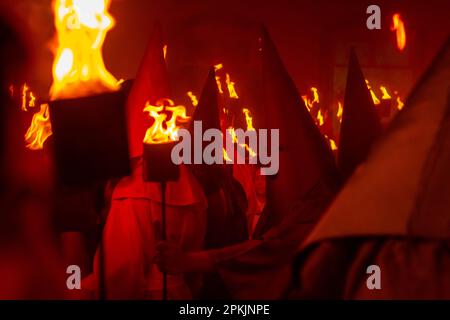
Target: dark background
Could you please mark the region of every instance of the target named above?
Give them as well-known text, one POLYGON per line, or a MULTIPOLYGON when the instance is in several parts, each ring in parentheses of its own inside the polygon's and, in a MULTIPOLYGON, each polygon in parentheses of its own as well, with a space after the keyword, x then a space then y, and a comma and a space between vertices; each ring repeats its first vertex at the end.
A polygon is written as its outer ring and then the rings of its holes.
MULTIPOLYGON (((306 93, 311 86, 317 86, 321 93, 321 104, 326 107, 333 105, 344 89, 348 49, 355 45, 366 76, 374 87, 384 84, 405 98, 417 79, 450 31, 449 15, 450 0, 405 0, 389 1, 277 0, 232 0, 226 1, 204 0, 112 0, 110 11, 117 24, 108 34, 104 48, 104 58, 108 69, 118 78, 130 79, 134 77, 154 23, 158 20, 163 24, 165 40, 168 45, 168 64, 172 85, 173 97, 180 103, 189 104, 185 93, 192 89, 198 96, 210 65, 222 62, 236 83, 238 93, 248 107, 255 109, 259 99, 258 29, 261 22, 266 24, 288 69, 301 93, 306 93), (396 12, 401 13, 406 24, 407 46, 403 53, 396 49, 395 33, 390 30, 392 15, 396 12), (382 30, 369 31, 366 27, 366 7, 371 4, 379 4, 382 12, 382 30)), ((51 69, 53 57, 49 47, 54 33, 51 0, 0 0, 8 4, 24 21, 29 30, 28 36, 33 54, 33 61, 27 81, 40 96, 46 96, 51 83, 51 69)))

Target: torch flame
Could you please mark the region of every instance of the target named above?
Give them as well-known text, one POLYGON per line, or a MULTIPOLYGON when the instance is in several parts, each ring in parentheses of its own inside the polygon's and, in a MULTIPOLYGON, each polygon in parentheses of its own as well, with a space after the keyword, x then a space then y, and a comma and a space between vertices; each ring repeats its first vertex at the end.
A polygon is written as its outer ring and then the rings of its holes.
POLYGON ((372 89, 368 80, 366 79, 365 81, 368 89, 369 89, 372 99, 375 105, 379 105, 381 103, 380 101, 373 90, 372 89))
POLYGON ((107 33, 114 25, 114 21, 107 11, 112 0, 57 0, 54 2, 55 24, 57 33, 58 47, 53 68, 53 83, 50 94, 52 99, 64 97, 74 97, 89 94, 96 92, 110 91, 119 89, 117 79, 108 72, 103 61, 102 48, 107 33))
POLYGON ((404 23, 399 13, 393 14, 391 30, 396 32, 397 46, 397 48, 401 51, 405 50, 406 44, 406 33, 404 23))
POLYGON ((187 96, 191 99, 191 102, 194 107, 196 107, 198 104, 199 103, 197 98, 192 91, 188 91, 190 92, 187 92, 187 96))
MULTIPOLYGON (((50 90, 50 99, 71 98, 108 91, 118 90, 121 82, 108 72, 103 61, 102 48, 107 33, 114 25, 114 19, 109 15, 108 10, 111 0, 55 0, 53 5, 55 25, 57 34, 57 46, 53 68, 53 83, 50 90)), ((51 134, 51 128, 47 105, 42 105, 40 111, 33 116, 32 123, 25 136, 28 148, 34 150, 42 149, 45 141, 51 134)), ((33 95, 30 102, 35 100, 33 95)))
POLYGON ((230 75, 227 72, 226 77, 226 82, 229 93, 229 97, 233 99, 239 99, 239 97, 235 89, 235 83, 231 81, 230 75))
POLYGON ((40 111, 34 114, 32 121, 32 123, 25 136, 25 139, 28 143, 26 147, 32 150, 37 150, 41 149, 46 139, 52 134, 51 127, 49 119, 48 104, 42 104, 40 107, 40 111))
POLYGON ((255 131, 255 128, 253 126, 253 118, 252 118, 250 110, 246 108, 244 108, 243 111, 244 115, 245 115, 247 127, 247 131, 255 131))
POLYGON ((155 106, 147 102, 144 111, 149 113, 150 117, 152 117, 154 121, 153 125, 147 129, 144 139, 144 143, 149 144, 155 144, 164 143, 177 140, 178 135, 178 131, 180 128, 179 123, 187 123, 190 118, 186 114, 186 108, 183 106, 176 106, 172 100, 168 99, 162 99, 157 102, 155 106), (172 113, 171 118, 167 121, 167 114, 162 111, 164 111, 172 113))
POLYGON ((340 123, 342 122, 343 111, 343 107, 341 102, 339 100, 338 103, 338 110, 336 116, 340 123))

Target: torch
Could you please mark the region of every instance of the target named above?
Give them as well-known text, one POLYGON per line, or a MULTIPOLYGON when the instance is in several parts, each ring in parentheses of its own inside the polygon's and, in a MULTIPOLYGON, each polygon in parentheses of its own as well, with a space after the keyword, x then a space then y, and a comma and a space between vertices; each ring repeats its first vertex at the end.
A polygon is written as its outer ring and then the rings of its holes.
MULTIPOLYGON (((177 181, 179 178, 179 167, 171 161, 171 151, 177 142, 168 141, 168 142, 153 144, 144 143, 143 154, 143 179, 147 182, 156 182, 161 184, 161 216, 162 222, 161 226, 162 230, 162 240, 167 241, 166 214, 166 186, 168 181, 177 181)), ((163 300, 167 301, 167 275, 164 271, 163 276, 163 300)))
MULTIPOLYGON (((178 166, 172 160, 171 154, 174 146, 178 143, 176 138, 179 127, 177 125, 178 122, 185 123, 191 118, 186 115, 186 110, 184 106, 176 106, 172 100, 168 99, 160 99, 154 106, 147 102, 144 112, 149 112, 150 117, 153 118, 153 125, 147 129, 143 146, 143 180, 147 182, 153 182, 160 183, 161 187, 161 232, 163 242, 167 239, 166 216, 166 190, 167 182, 178 180, 180 175, 178 166), (168 113, 172 113, 170 119, 166 121, 168 113)), ((165 272, 163 274, 163 300, 167 300, 167 276, 165 272)))

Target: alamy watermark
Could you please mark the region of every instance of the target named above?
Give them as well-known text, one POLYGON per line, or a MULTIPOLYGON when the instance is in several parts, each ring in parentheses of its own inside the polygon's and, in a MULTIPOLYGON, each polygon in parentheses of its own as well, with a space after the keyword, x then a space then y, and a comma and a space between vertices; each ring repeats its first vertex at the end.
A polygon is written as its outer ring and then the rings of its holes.
POLYGON ((244 131, 243 129, 227 130, 225 134, 225 140, 221 130, 214 128, 207 129, 203 132, 202 121, 194 121, 194 141, 189 130, 179 128, 177 136, 179 143, 172 149, 171 158, 173 163, 178 165, 183 164, 239 164, 257 164, 261 165, 261 175, 277 175, 279 168, 279 129, 269 129, 250 130, 244 131), (204 142, 210 143, 203 148, 204 142))

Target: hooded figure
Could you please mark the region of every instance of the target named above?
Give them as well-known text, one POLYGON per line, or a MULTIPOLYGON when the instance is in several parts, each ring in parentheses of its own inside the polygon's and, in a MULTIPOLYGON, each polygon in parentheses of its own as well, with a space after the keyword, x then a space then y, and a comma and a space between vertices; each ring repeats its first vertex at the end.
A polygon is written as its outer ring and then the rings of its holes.
MULTIPOLYGON (((327 189, 335 191, 338 183, 338 176, 333 155, 324 138, 315 124, 297 91, 294 83, 285 68, 276 48, 264 27, 261 34, 264 104, 264 112, 267 118, 265 123, 266 129, 279 129, 280 140, 279 151, 279 171, 276 176, 267 178, 267 205, 256 227, 254 237, 260 236, 266 231, 277 224, 293 212, 293 208, 304 196, 319 185, 323 184, 327 189)), ((313 222, 318 217, 310 217, 313 222)))
POLYGON ((338 166, 345 180, 349 178, 358 165, 365 161, 372 145, 381 132, 381 124, 377 114, 363 74, 354 49, 352 48, 350 54, 346 89, 345 93, 343 115, 340 134, 338 157, 338 166))
POLYGON ((290 268, 298 247, 307 235, 333 197, 338 184, 338 172, 331 153, 310 116, 266 31, 263 30, 262 39, 263 69, 264 79, 265 111, 268 116, 267 127, 280 129, 280 164, 278 176, 267 178, 267 205, 260 222, 258 237, 233 246, 203 252, 184 252, 168 243, 162 243, 157 247, 159 266, 169 272, 218 272, 233 299, 279 299, 290 282, 290 268))
MULTIPOLYGON (((121 179, 114 188, 110 210, 103 233, 103 269, 101 264, 102 256, 101 251, 97 251, 94 267, 94 274, 85 280, 86 286, 95 290, 100 273, 104 272, 105 294, 107 299, 162 299, 163 275, 158 270, 153 262, 155 246, 161 235, 161 187, 159 183, 143 181, 143 172, 142 147, 146 129, 152 125, 143 110, 147 102, 154 103, 163 98, 169 98, 166 67, 163 55, 163 47, 160 28, 157 24, 151 37, 139 71, 130 93, 127 105, 128 109, 129 133, 131 152, 134 162, 131 176, 121 179)), ((179 181, 168 182, 166 188, 167 239, 188 250, 203 249, 206 220, 206 200, 201 186, 188 168, 181 164, 179 181)), ((191 299, 200 288, 201 280, 198 276, 188 276, 178 275, 168 277, 168 299, 191 299)))
MULTIPOLYGON (((189 167, 202 186, 207 198, 208 205, 205 241, 204 246, 205 249, 212 249, 219 248, 243 242, 249 238, 247 227, 246 212, 246 203, 245 194, 238 182, 233 177, 232 166, 216 164, 192 164, 189 167)), ((197 139, 194 129, 194 121, 199 121, 202 125, 202 131, 213 129, 221 130, 220 119, 220 110, 219 106, 217 85, 214 68, 211 68, 200 98, 199 103, 194 113, 190 129, 192 141, 196 141, 197 139)), ((220 277, 215 273, 210 273, 205 276, 203 289, 201 294, 201 298, 212 299, 226 295, 226 291, 220 277)))
POLYGON ((450 237, 449 195, 450 189, 448 164, 450 160, 450 92, 449 88, 450 70, 450 39, 447 39, 443 49, 414 89, 403 110, 398 115, 370 153, 367 160, 354 174, 301 248, 296 263, 295 273, 297 282, 291 296, 298 298, 391 299, 450 299, 450 254, 448 249, 450 237))

